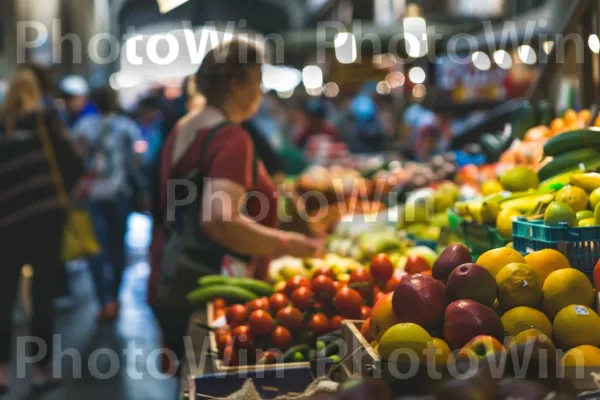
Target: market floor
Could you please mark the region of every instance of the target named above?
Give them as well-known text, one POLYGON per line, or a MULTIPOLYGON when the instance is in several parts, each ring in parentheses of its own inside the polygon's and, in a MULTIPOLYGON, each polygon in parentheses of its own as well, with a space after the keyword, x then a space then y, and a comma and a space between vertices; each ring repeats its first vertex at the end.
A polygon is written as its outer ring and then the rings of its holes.
MULTIPOLYGON (((150 222, 145 216, 133 215, 129 222, 128 245, 130 249, 130 263, 127 269, 121 294, 122 308, 120 319, 114 327, 98 328, 95 322, 97 305, 94 299, 91 278, 86 268, 75 268, 71 273, 72 300, 73 308, 59 312, 57 328, 63 353, 61 371, 65 382, 60 388, 40 397, 31 394, 27 380, 20 380, 11 386, 10 394, 0 399, 14 400, 57 400, 94 399, 127 400, 175 400, 177 388, 175 379, 166 379, 156 371, 157 348, 159 341, 159 333, 150 310, 145 302, 145 291, 149 270, 146 251, 149 240, 150 222), (81 368, 74 368, 73 352, 81 356, 81 368), (123 353, 127 348, 129 356, 123 353), (67 350, 74 348, 77 352, 67 350)), ((19 322, 18 335, 24 335, 24 324, 19 322)), ((17 367, 16 362, 12 372, 15 376, 17 367)))

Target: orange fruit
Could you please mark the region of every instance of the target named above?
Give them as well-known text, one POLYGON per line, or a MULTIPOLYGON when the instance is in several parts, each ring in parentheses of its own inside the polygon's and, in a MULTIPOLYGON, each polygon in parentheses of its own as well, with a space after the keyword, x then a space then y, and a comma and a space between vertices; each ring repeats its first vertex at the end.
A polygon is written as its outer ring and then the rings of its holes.
POLYGON ((544 249, 529 254, 525 257, 525 261, 538 275, 543 285, 547 277, 553 272, 560 269, 570 268, 571 266, 568 259, 563 254, 556 250, 552 249, 544 249))
MULTIPOLYGON (((587 276, 578 270, 573 268, 566 268, 553 271, 546 279, 542 287, 543 297, 543 308, 547 315, 552 319, 560 311, 570 305, 582 305, 591 307, 595 300, 595 292, 593 287, 587 276)), ((581 343, 585 345, 591 343, 581 343)))
POLYGON ((577 122, 578 118, 578 115, 576 111, 572 109, 570 109, 566 111, 564 117, 563 117, 566 124, 569 125, 573 124, 573 123, 577 122))
POLYGON ((600 316, 590 308, 583 305, 569 305, 561 310, 556 316, 554 320, 553 329, 555 339, 557 345, 564 349, 569 349, 583 345, 589 345, 596 346, 600 345, 600 316))
POLYGON ((586 125, 590 125, 589 124, 591 121, 592 116, 590 110, 586 109, 584 109, 580 111, 578 115, 578 119, 586 125))
POLYGON ((574 348, 565 353, 561 360, 561 364, 565 367, 600 367, 600 349, 597 347, 589 345, 582 345, 574 348))
POLYGON ((519 252, 511 248, 503 247, 504 248, 493 249, 486 252, 479 257, 476 263, 486 269, 495 277, 499 272, 503 268, 507 265, 513 263, 525 263, 525 260, 519 252))
POLYGON ((566 125, 564 120, 560 118, 556 118, 551 122, 550 127, 551 130, 555 135, 564 131, 566 125))
POLYGON ((370 325, 370 329, 371 335, 375 340, 379 341, 386 331, 391 327, 399 323, 397 318, 393 311, 392 303, 392 299, 394 292, 391 292, 382 297, 375 305, 372 310, 370 325))
POLYGON ((521 306, 536 307, 542 296, 542 286, 539 278, 533 269, 526 264, 520 263, 511 263, 500 270, 496 277, 496 281, 498 289, 498 299, 501 305, 507 310, 516 307, 521 306))

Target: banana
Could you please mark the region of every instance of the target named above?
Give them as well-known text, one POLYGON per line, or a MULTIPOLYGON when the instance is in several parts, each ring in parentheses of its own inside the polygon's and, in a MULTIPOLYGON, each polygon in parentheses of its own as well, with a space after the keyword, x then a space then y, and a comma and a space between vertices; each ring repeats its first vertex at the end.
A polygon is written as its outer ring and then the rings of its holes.
POLYGON ((591 192, 600 187, 600 173, 594 173, 590 172, 590 173, 579 174, 575 174, 570 177, 570 185, 576 186, 589 192, 591 192))
POLYGON ((495 224, 498 215, 501 210, 500 204, 495 202, 486 202, 484 201, 481 206, 480 214, 482 222, 486 224, 495 224))
POLYGON ((500 205, 502 209, 514 209, 519 211, 522 213, 527 213, 532 211, 538 207, 540 203, 544 204, 548 204, 553 201, 555 196, 554 193, 537 193, 530 195, 521 197, 503 202, 500 205))
POLYGON ((468 213, 475 222, 480 224, 483 223, 482 213, 483 203, 482 201, 470 201, 467 206, 468 208, 468 213))

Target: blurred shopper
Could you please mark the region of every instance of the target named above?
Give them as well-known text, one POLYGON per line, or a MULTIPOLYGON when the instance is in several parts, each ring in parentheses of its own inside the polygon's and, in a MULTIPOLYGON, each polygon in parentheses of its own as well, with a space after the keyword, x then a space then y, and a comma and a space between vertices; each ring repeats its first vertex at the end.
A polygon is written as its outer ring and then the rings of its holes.
MULTIPOLYGON (((64 197, 65 192, 70 192, 81 173, 81 160, 71 145, 66 131, 56 113, 44 108, 42 91, 33 72, 28 69, 22 69, 17 72, 10 85, 1 114, 0 129, 0 253, 2 257, 2 277, 0 281, 0 395, 8 392, 8 366, 12 336, 12 322, 11 315, 18 291, 21 268, 24 264, 29 264, 35 269, 32 282, 33 312, 31 327, 31 335, 42 340, 48 351, 43 358, 37 362, 33 370, 33 385, 37 391, 47 390, 58 382, 53 379, 51 368, 55 313, 53 299, 56 295, 56 275, 62 267, 60 252, 68 199, 64 197)), ((17 357, 26 357, 23 353, 17 357)))
MULTIPOLYGON (((200 271, 204 274, 219 274, 233 264, 242 265, 254 256, 284 254, 306 257, 314 255, 318 248, 315 242, 302 235, 282 232, 277 229, 277 194, 275 186, 264 165, 257 157, 250 136, 239 124, 256 114, 261 100, 261 72, 262 56, 258 50, 246 42, 234 41, 218 47, 206 55, 196 75, 196 85, 207 101, 207 106, 202 112, 192 112, 177 123, 174 133, 167 139, 163 155, 161 174, 162 190, 163 230, 153 238, 154 254, 149 292, 164 334, 165 344, 181 356, 184 350, 182 338, 185 334, 191 310, 187 309, 185 295, 196 286, 195 280, 185 275, 189 272, 180 261, 193 259, 193 271, 200 271), (192 170, 199 170, 193 181, 200 184, 198 197, 189 207, 173 209, 173 198, 168 198, 167 183, 170 179, 187 179, 192 170), (198 228, 193 242, 182 252, 163 251, 166 238, 168 251, 181 236, 181 224, 198 228), (238 206, 250 191, 257 194, 248 198, 244 214, 238 206), (212 201, 213 193, 219 193, 230 201, 212 201), (169 221, 166 217, 168 209, 175 212, 175 221, 169 221), (176 228, 169 228, 173 222, 176 228)), ((251 275, 251 266, 238 272, 251 275)))
POLYGON ((325 104, 321 100, 315 99, 311 99, 306 102, 303 107, 303 118, 299 119, 297 125, 293 134, 294 142, 299 148, 304 148, 312 136, 324 136, 335 142, 341 141, 341 137, 336 127, 327 121, 326 116, 325 104))
POLYGON ((99 320, 111 322, 118 318, 119 304, 118 295, 126 262, 125 239, 127 218, 132 210, 133 181, 139 178, 137 171, 139 161, 134 150, 135 143, 141 139, 140 129, 133 120, 120 113, 116 93, 108 87, 94 91, 93 99, 101 114, 96 117, 89 117, 78 123, 73 135, 77 140, 85 144, 85 175, 81 187, 80 196, 87 200, 93 220, 95 230, 102 248, 101 254, 89 260, 100 308, 99 320))
POLYGON ((90 90, 88 83, 83 77, 76 75, 69 75, 61 80, 59 84, 59 89, 65 102, 68 124, 69 128, 74 129, 78 123, 86 117, 90 116, 97 117, 99 116, 99 111, 95 105, 89 100, 90 90))
POLYGON ((162 117, 160 106, 157 100, 151 97, 141 100, 138 106, 138 120, 141 130, 141 134, 145 144, 143 154, 143 168, 145 173, 149 174, 153 167, 158 163, 158 159, 164 140, 162 117))

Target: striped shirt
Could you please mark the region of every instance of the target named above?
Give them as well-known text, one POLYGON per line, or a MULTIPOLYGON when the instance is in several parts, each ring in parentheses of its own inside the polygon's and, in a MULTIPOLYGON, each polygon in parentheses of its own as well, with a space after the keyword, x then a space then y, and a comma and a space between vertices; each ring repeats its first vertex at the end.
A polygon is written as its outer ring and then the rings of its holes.
POLYGON ((64 132, 62 124, 56 112, 47 112, 43 115, 32 114, 20 119, 12 133, 8 136, 1 120, 0 123, 0 238, 10 234, 22 224, 30 222, 35 223, 36 219, 64 213, 64 207, 59 200, 56 185, 52 178, 48 160, 44 152, 38 129, 38 123, 43 120, 54 147, 56 157, 68 190, 72 188, 81 173, 82 168, 81 161, 64 132))

